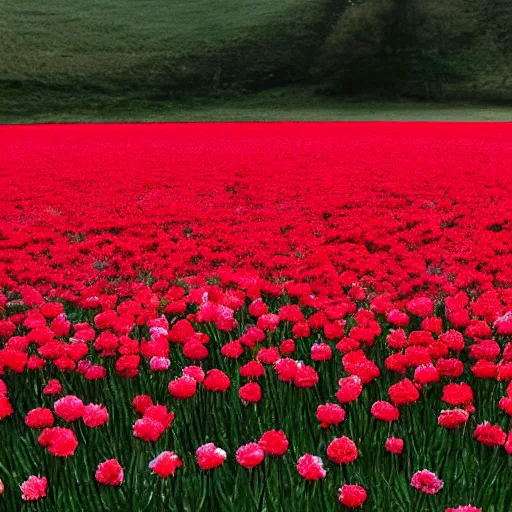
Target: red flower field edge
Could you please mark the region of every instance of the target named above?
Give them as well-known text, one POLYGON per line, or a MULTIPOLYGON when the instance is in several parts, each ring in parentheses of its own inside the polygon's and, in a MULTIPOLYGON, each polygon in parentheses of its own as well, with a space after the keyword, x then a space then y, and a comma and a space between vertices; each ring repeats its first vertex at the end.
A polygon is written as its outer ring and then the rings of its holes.
POLYGON ((317 510, 505 512, 511 499, 507 472, 512 452, 512 295, 510 291, 510 172, 509 125, 283 125, 0 127, 5 141, 3 214, 0 225, 0 433, 0 504, 8 510, 181 510, 317 510), (33 177, 47 172, 51 188, 33 177))

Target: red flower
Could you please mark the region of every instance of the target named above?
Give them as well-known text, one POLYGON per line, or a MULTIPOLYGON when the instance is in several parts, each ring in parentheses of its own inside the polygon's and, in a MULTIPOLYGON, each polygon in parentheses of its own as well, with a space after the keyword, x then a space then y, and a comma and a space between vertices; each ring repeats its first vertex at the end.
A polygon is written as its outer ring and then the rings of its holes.
POLYGON ((404 443, 403 439, 399 438, 391 437, 386 440, 385 445, 386 450, 393 454, 397 455, 402 453, 404 447, 404 443))
POLYGON ((320 423, 321 428, 327 428, 333 425, 337 425, 342 422, 345 418, 346 413, 344 409, 338 405, 334 404, 326 404, 324 405, 320 405, 317 407, 316 416, 320 423))
POLYGON ((197 462, 199 466, 202 470, 208 470, 216 468, 223 464, 226 459, 226 453, 223 449, 217 448, 213 443, 209 443, 199 447, 196 451, 196 456, 197 462))
POLYGON ((233 359, 237 359, 243 354, 244 350, 243 346, 237 341, 233 341, 227 343, 222 346, 221 350, 221 354, 226 357, 233 359))
POLYGON ((407 364, 407 359, 405 355, 401 353, 395 353, 387 357, 384 362, 386 369, 391 372, 392 371, 401 374, 406 374, 407 364))
POLYGON ((325 478, 326 474, 326 471, 323 467, 323 463, 321 458, 310 454, 306 454, 298 459, 297 465, 297 469, 300 475, 307 480, 313 481, 325 478))
POLYGON ((418 391, 412 382, 408 379, 404 379, 399 382, 389 387, 388 393, 394 405, 399 406, 404 405, 415 402, 419 399, 420 396, 418 391))
POLYGON ((507 436, 506 441, 504 445, 504 447, 506 451, 509 455, 512 455, 512 434, 510 431, 507 436))
POLYGON ((116 459, 111 459, 99 464, 95 474, 95 479, 100 483, 107 485, 114 486, 118 486, 123 482, 124 478, 124 473, 122 467, 116 459))
POLYGON ((442 395, 441 400, 453 406, 464 405, 473 403, 473 392, 471 388, 468 384, 464 383, 459 384, 451 383, 444 386, 442 395))
POLYGON ((259 351, 257 356, 258 360, 265 364, 275 364, 280 358, 279 350, 275 347, 271 347, 269 348, 261 348, 259 351))
POLYGON ((328 445, 327 450, 327 455, 330 460, 337 464, 347 464, 353 462, 357 459, 358 455, 358 451, 356 445, 352 440, 345 436, 335 439, 328 445))
POLYGON ((289 355, 293 353, 294 352, 296 348, 295 343, 293 339, 286 339, 281 342, 279 349, 282 355, 289 355))
POLYGON ((259 317, 257 321, 257 327, 262 330, 271 332, 276 330, 277 326, 279 325, 280 319, 278 315, 272 314, 264 314, 259 317))
POLYGON ((27 480, 20 485, 22 496, 23 501, 35 501, 41 498, 46 497, 47 485, 47 481, 46 477, 42 477, 30 476, 27 480))
POLYGON ((398 327, 404 327, 408 326, 409 322, 409 318, 407 314, 402 312, 396 309, 394 309, 388 313, 386 317, 387 321, 392 324, 398 327))
POLYGON ((319 382, 319 377, 315 369, 310 366, 299 363, 297 366, 297 370, 294 379, 294 383, 297 388, 307 388, 315 386, 319 382))
POLYGON ((10 415, 13 414, 14 411, 7 397, 5 396, 0 396, 0 420, 1 420, 10 415))
POLYGON ((141 414, 144 414, 145 410, 149 407, 153 405, 153 403, 151 397, 147 395, 137 395, 133 400, 132 404, 133 404, 135 411, 141 414))
POLYGON ((242 366, 239 370, 241 376, 245 378, 258 378, 264 375, 264 368, 262 364, 258 361, 253 360, 242 366))
POLYGON ((340 379, 338 383, 340 388, 335 395, 340 403, 347 403, 351 402, 355 400, 359 397, 363 390, 361 379, 357 376, 351 376, 340 379))
POLYGON ((167 357, 163 357, 153 356, 150 360, 150 370, 155 372, 159 372, 168 370, 171 364, 171 362, 167 357))
POLYGON ((446 359, 442 358, 439 358, 436 363, 436 368, 440 375, 450 377, 459 377, 463 374, 464 370, 464 366, 463 362, 458 359, 454 358, 450 358, 446 359))
POLYGON ((362 487, 357 485, 353 485, 345 484, 339 491, 339 502, 343 505, 348 508, 357 508, 363 505, 367 498, 367 494, 366 490, 362 487))
POLYGON ((37 408, 28 412, 25 418, 25 424, 30 428, 44 428, 53 426, 54 422, 54 418, 53 414, 51 410, 47 408, 37 408))
POLYGON ((257 317, 264 315, 268 312, 268 307, 263 301, 260 297, 251 303, 248 308, 248 311, 250 315, 257 317))
POLYGON ((104 378, 107 376, 107 372, 106 368, 100 365, 90 365, 86 370, 84 375, 87 380, 99 380, 104 378))
POLYGON ((236 459, 239 464, 244 467, 250 469, 258 465, 263 461, 264 457, 264 452, 262 448, 256 443, 249 443, 238 448, 236 452, 236 459))
POLYGON ((196 366, 188 366, 184 368, 183 369, 183 375, 185 375, 191 377, 197 381, 195 382, 201 383, 204 381, 205 377, 204 371, 200 367, 196 366))
POLYGON ((204 359, 208 357, 208 350, 206 346, 198 340, 193 340, 188 342, 183 345, 183 355, 189 359, 197 361, 204 359))
POLYGON ((165 429, 170 427, 174 419, 174 413, 168 411, 166 406, 162 405, 150 405, 145 411, 143 417, 146 418, 150 418, 159 422, 163 425, 165 429))
POLYGON ((395 421, 400 417, 400 410, 388 402, 384 401, 378 401, 373 404, 371 409, 371 413, 375 418, 386 422, 390 422, 395 421))
POLYGON ((414 373, 414 381, 424 385, 436 382, 440 380, 440 374, 436 368, 431 364, 427 364, 429 365, 424 365, 417 367, 414 373))
POLYGON ((442 411, 438 418, 438 424, 443 427, 450 429, 455 429, 464 424, 468 421, 469 417, 469 413, 462 409, 454 409, 442 411))
POLYGON ((426 470, 419 471, 414 474, 411 480, 411 486, 422 491, 423 492, 431 495, 436 494, 444 487, 444 482, 438 478, 435 474, 425 469, 426 470))
POLYGON ((318 343, 312 345, 311 350, 311 357, 313 361, 329 361, 332 357, 332 351, 330 346, 324 343, 318 343))
POLYGON ((497 367, 497 380, 499 381, 503 381, 512 380, 512 362, 501 362, 497 367))
POLYGON ((292 328, 292 335, 298 339, 306 338, 310 336, 311 332, 310 333, 310 328, 307 322, 306 321, 302 321, 294 324, 292 328))
POLYGON ((484 423, 477 425, 473 434, 473 437, 479 442, 485 445, 490 446, 499 446, 504 445, 507 437, 505 433, 498 425, 492 425, 488 422, 484 420, 484 423))
POLYGON ((254 382, 251 382, 239 388, 238 392, 240 399, 246 402, 256 403, 260 401, 262 397, 262 393, 259 384, 254 382))
POLYGON ((274 363, 274 367, 278 375, 279 380, 283 382, 290 382, 294 380, 298 369, 298 365, 296 361, 288 358, 280 359, 274 363))
POLYGON ((465 345, 463 335, 459 332, 455 330, 449 330, 439 336, 439 340, 446 344, 450 349, 458 353, 464 349, 465 345))
POLYGON ((282 321, 287 321, 295 323, 303 321, 304 317, 302 312, 299 306, 294 304, 285 305, 280 308, 279 313, 279 319, 282 321))
POLYGON ((136 355, 123 355, 116 360, 115 366, 117 375, 121 377, 130 378, 138 375, 138 368, 140 361, 140 356, 136 355))
POLYGON ((107 409, 101 405, 94 404, 90 404, 84 407, 83 415, 83 419, 84 423, 87 427, 92 428, 104 425, 109 420, 109 415, 107 409))
POLYGON ((478 360, 475 364, 471 369, 471 371, 476 378, 485 379, 492 379, 496 378, 498 367, 493 361, 483 360, 478 360))
POLYGON ((62 387, 60 383, 57 379, 51 379, 43 389, 43 393, 46 395, 51 395, 58 394, 62 393, 62 387))
POLYGON ((176 398, 181 400, 190 398, 195 395, 197 387, 197 383, 195 379, 187 375, 183 375, 183 376, 169 382, 168 390, 172 397, 176 398))
POLYGON ((149 468, 156 474, 162 478, 174 475, 177 468, 182 466, 183 464, 179 457, 171 451, 164 451, 155 458, 149 462, 149 468))
POLYGON ((276 456, 280 456, 284 455, 288 451, 289 443, 283 431, 270 430, 264 433, 261 437, 258 443, 265 453, 276 456))
POLYGON ((22 373, 24 370, 28 360, 28 354, 22 351, 8 349, 4 349, 0 351, 0 368, 4 366, 9 369, 16 373, 22 373))
POLYGON ((165 426, 160 422, 149 417, 145 417, 135 422, 133 432, 134 432, 134 436, 148 442, 156 442, 160 437, 165 430, 165 426))
POLYGON ((39 436, 38 441, 42 446, 47 447, 48 450, 52 455, 60 457, 67 457, 73 455, 78 445, 78 442, 73 431, 67 428, 55 427, 50 428, 45 428, 39 436))
POLYGON ((391 330, 386 339, 388 345, 390 349, 398 350, 402 350, 408 345, 408 341, 406 333, 403 329, 398 329, 396 330, 391 330))
POLYGON ((84 405, 81 399, 72 395, 68 395, 63 397, 55 402, 54 407, 55 414, 66 421, 70 422, 78 419, 82 417, 84 410, 84 405))
POLYGON ((225 373, 220 370, 216 369, 212 369, 207 372, 206 377, 203 383, 206 389, 213 391, 218 391, 225 392, 230 386, 231 382, 229 378, 225 373))

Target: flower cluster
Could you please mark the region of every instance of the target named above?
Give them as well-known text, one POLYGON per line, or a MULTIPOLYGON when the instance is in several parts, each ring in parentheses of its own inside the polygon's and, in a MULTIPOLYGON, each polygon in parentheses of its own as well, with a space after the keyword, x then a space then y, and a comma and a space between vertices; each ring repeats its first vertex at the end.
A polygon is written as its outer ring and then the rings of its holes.
POLYGON ((506 511, 507 471, 512 453, 512 261, 510 248, 512 175, 503 170, 512 160, 507 126, 452 126, 401 125, 288 125, 136 126, 13 127, 3 131, 2 148, 0 243, 0 434, 10 441, 0 444, 0 509, 19 510, 23 501, 39 501, 49 509, 118 510, 312 510, 337 508, 384 512, 419 509, 453 512, 506 511))

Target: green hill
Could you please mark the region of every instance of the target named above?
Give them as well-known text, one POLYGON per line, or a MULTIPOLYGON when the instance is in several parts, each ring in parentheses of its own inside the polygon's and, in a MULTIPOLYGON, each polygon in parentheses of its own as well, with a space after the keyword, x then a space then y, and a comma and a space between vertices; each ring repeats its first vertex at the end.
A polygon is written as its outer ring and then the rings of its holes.
POLYGON ((69 0, 65 2, 54 0, 0 0, 0 85, 4 88, 71 90, 92 90, 97 92, 136 91, 157 95, 169 95, 204 88, 211 90, 235 87, 256 88, 307 78, 309 69, 326 37, 333 6, 341 3, 327 0, 69 0))

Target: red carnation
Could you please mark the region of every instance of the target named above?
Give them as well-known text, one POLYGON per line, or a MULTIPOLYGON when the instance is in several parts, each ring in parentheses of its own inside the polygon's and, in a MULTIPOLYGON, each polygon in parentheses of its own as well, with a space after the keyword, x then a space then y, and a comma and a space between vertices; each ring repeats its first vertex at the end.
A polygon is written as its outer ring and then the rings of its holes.
POLYGON ((104 425, 108 421, 109 417, 108 411, 104 406, 95 404, 90 404, 84 407, 83 416, 82 416, 84 423, 87 427, 92 428, 98 427, 104 425))
POLYGON ((183 375, 185 375, 193 378, 196 382, 201 383, 205 380, 205 376, 204 372, 201 367, 197 366, 188 366, 184 368, 183 369, 183 375))
POLYGON ((10 415, 13 414, 14 411, 10 403, 10 402, 6 396, 0 396, 0 420, 1 420, 10 415))
POLYGON ((358 455, 358 451, 356 445, 352 440, 345 436, 335 439, 328 445, 327 450, 327 455, 330 460, 337 464, 347 464, 353 462, 357 459, 358 455))
POLYGON ((353 485, 345 484, 339 491, 339 502, 343 505, 348 508, 357 508, 363 505, 367 498, 367 494, 366 490, 362 487, 357 485, 353 485))
POLYGON ((454 409, 442 411, 438 418, 438 424, 445 428, 451 429, 455 429, 464 424, 468 421, 469 417, 469 413, 462 409, 454 409))
POLYGON ((268 348, 261 348, 259 351, 257 356, 258 360, 265 364, 273 364, 280 359, 279 350, 275 347, 268 348))
POLYGON ((258 361, 253 360, 242 366, 239 370, 240 375, 245 378, 256 378, 260 377, 264 375, 264 368, 262 364, 258 361))
POLYGON ((316 412, 316 416, 320 423, 321 428, 327 428, 332 425, 337 425, 344 421, 346 413, 344 409, 338 405, 334 404, 327 404, 323 405, 319 405, 316 412))
POLYGON ((153 419, 149 417, 144 417, 135 422, 133 432, 134 432, 134 436, 143 440, 149 442, 149 441, 156 442, 165 430, 165 426, 160 422, 153 419))
POLYGON ((95 477, 98 482, 107 485, 114 486, 118 486, 123 482, 124 478, 124 473, 122 467, 116 459, 111 459, 99 464, 95 474, 95 477))
POLYGON ((77 439, 74 433, 71 429, 58 427, 54 427, 50 428, 45 428, 39 436, 38 441, 42 446, 47 447, 48 450, 52 455, 60 457, 67 457, 73 455, 78 445, 77 439))
POLYGON ((347 403, 351 402, 355 400, 359 397, 363 390, 361 379, 357 376, 351 376, 340 379, 338 383, 340 387, 336 394, 337 399, 341 403, 347 403))
POLYGON ((43 393, 46 395, 51 395, 58 394, 62 393, 62 387, 60 383, 57 379, 51 379, 43 389, 43 393))
POLYGON ((400 417, 400 410, 388 402, 384 401, 378 401, 373 404, 371 409, 371 413, 375 418, 386 422, 390 422, 395 421, 400 417))
POLYGON ((133 399, 132 404, 136 412, 143 414, 147 408, 153 405, 153 403, 151 397, 147 395, 138 395, 133 399))
POLYGON ((244 401, 244 402, 248 402, 255 403, 260 401, 262 397, 261 389, 258 383, 254 382, 251 382, 239 388, 238 392, 240 399, 244 401))
POLYGON ((283 382, 289 382, 294 380, 297 372, 298 366, 297 362, 289 358, 279 359, 279 360, 275 362, 274 367, 278 375, 279 380, 283 382))
POLYGON ((199 466, 202 470, 208 470, 216 468, 220 466, 226 459, 226 453, 223 449, 217 448, 213 443, 209 443, 199 447, 196 451, 196 456, 197 462, 199 466))
POLYGON ((250 469, 258 465, 263 461, 264 457, 264 452, 262 448, 256 443, 249 443, 238 448, 236 452, 236 459, 239 464, 244 467, 250 469))
POLYGON ((47 408, 37 408, 28 412, 25 418, 25 424, 30 428, 44 428, 53 426, 54 422, 54 418, 53 414, 51 410, 47 408))
POLYGON ((471 388, 468 384, 464 383, 459 384, 451 383, 444 386, 442 395, 441 400, 453 406, 464 405, 473 403, 473 392, 471 388))
POLYGON ((220 370, 216 369, 212 369, 207 372, 206 377, 203 383, 206 389, 213 391, 218 391, 225 392, 230 386, 231 382, 229 378, 225 373, 220 370))
POLYGON ((149 467, 154 473, 163 478, 174 475, 177 468, 182 466, 183 464, 179 457, 171 451, 164 451, 155 458, 149 463, 149 467))
POLYGON ((197 387, 197 383, 195 379, 186 375, 182 376, 170 382, 169 381, 168 390, 172 397, 176 398, 181 400, 190 398, 195 395, 197 387))
POLYGON ((66 421, 70 422, 78 419, 82 417, 84 409, 84 405, 81 399, 72 395, 68 395, 63 397, 55 402, 54 407, 55 414, 66 421))
POLYGON ((415 402, 419 399, 420 395, 417 389, 412 382, 408 379, 404 379, 389 387, 388 393, 394 405, 399 406, 404 405, 415 402))
POLYGON ((288 449, 289 443, 283 431, 270 430, 264 433, 261 437, 258 443, 265 453, 277 456, 281 456, 285 454, 288 449))
POLYGON ((487 446, 499 446, 504 445, 507 437, 505 433, 498 425, 492 425, 488 422, 484 420, 484 423, 477 425, 477 426, 472 436, 478 441, 487 446))
POLYGON ((319 382, 319 377, 315 369, 310 366, 299 363, 297 366, 297 370, 294 379, 294 383, 297 388, 307 388, 315 386, 319 382))
POLYGON ((25 501, 35 501, 41 498, 46 497, 47 485, 47 481, 46 477, 42 477, 30 476, 27 480, 20 485, 20 489, 22 494, 22 499, 25 501))
POLYGON ((298 459, 297 465, 297 469, 300 475, 307 480, 312 481, 321 479, 326 477, 326 471, 323 467, 323 463, 321 458, 310 454, 306 454, 298 459))
POLYGON ((332 351, 330 346, 324 343, 318 343, 312 345, 311 350, 311 357, 313 361, 329 361, 332 357, 332 351))

